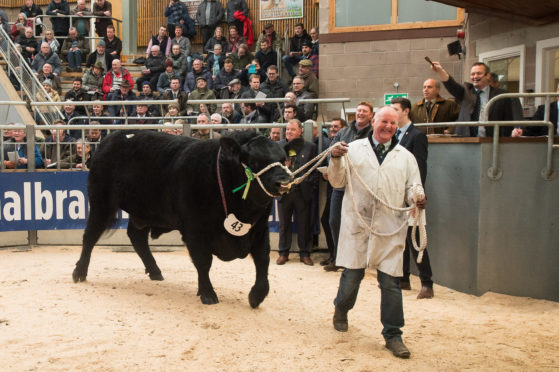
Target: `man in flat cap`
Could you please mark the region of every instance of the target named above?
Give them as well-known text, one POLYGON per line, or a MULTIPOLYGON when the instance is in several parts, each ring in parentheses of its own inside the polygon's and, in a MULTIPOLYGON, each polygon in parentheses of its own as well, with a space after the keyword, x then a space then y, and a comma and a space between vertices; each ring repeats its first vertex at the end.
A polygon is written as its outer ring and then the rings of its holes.
MULTIPOLYGON (((190 92, 189 100, 197 100, 216 99, 215 95, 213 90, 207 88, 207 78, 203 75, 201 75, 196 78, 196 89, 190 92)), ((193 112, 201 112, 199 105, 187 104, 187 112, 189 116, 193 112)), ((207 114, 211 114, 216 112, 216 104, 204 104, 207 110, 207 114)))
POLYGON ((299 76, 303 78, 305 90, 306 90, 312 94, 314 99, 319 97, 319 84, 317 78, 312 71, 313 65, 310 59, 304 59, 299 62, 299 76))

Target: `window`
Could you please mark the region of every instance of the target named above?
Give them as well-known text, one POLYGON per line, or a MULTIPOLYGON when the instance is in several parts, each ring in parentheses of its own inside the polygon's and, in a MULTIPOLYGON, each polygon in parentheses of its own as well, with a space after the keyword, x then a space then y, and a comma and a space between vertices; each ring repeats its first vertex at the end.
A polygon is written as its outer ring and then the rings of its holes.
MULTIPOLYGON (((538 92, 555 92, 559 83, 559 37, 543 40, 536 42, 536 68, 535 91, 538 92)), ((543 99, 537 99, 538 102, 543 103, 543 99)))
POLYGON ((524 71, 525 49, 525 45, 520 45, 512 47, 494 51, 479 54, 479 60, 485 63, 490 67, 490 71, 497 74, 499 79, 499 88, 505 90, 510 93, 515 93, 524 92, 524 71))
POLYGON ((329 28, 329 33, 365 31, 422 28, 454 26, 458 26, 463 22, 465 10, 432 1, 404 0, 329 0, 329 17, 330 21, 329 28))

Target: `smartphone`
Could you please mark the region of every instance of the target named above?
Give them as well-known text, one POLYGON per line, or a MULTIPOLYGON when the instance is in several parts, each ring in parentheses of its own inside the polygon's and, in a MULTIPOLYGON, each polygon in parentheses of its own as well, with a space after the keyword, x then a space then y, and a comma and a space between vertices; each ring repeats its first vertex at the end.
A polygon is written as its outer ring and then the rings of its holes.
POLYGON ((256 68, 255 65, 250 65, 248 69, 248 73, 250 74, 254 74, 256 72, 256 68))

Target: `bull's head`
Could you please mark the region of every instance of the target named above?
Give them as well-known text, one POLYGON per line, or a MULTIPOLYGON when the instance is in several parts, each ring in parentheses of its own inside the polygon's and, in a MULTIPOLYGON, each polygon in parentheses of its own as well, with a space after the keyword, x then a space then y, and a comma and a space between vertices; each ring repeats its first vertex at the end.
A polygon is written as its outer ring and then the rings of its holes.
POLYGON ((290 174, 281 165, 285 164, 286 156, 284 149, 275 142, 265 136, 254 133, 237 133, 230 136, 225 136, 220 139, 220 144, 223 150, 235 157, 239 159, 240 164, 248 169, 247 174, 247 179, 250 180, 249 172, 254 175, 258 175, 259 180, 250 181, 253 185, 249 187, 258 190, 260 194, 267 194, 276 197, 288 192, 291 179, 290 174), (267 171, 260 172, 275 163, 280 165, 276 166, 271 166, 267 171))

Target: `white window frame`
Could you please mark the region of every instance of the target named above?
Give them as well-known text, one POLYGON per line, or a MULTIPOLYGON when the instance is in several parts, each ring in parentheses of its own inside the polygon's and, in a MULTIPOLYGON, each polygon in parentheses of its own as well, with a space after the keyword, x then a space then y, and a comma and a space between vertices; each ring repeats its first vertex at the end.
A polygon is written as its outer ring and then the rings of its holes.
POLYGON ((519 77, 519 93, 523 93, 524 89, 525 57, 525 45, 523 44, 498 50, 491 51, 482 53, 479 54, 479 60, 486 64, 491 61, 520 56, 519 77))
MULTIPOLYGON (((538 41, 537 40, 536 45, 535 86, 535 92, 542 92, 545 88, 551 92, 554 92, 556 87, 548 87, 544 87, 545 76, 549 74, 548 66, 545 62, 544 58, 546 53, 548 49, 552 49, 559 48, 559 37, 552 38, 538 41)), ((537 103, 542 104, 544 99, 542 98, 537 98, 537 103)))

